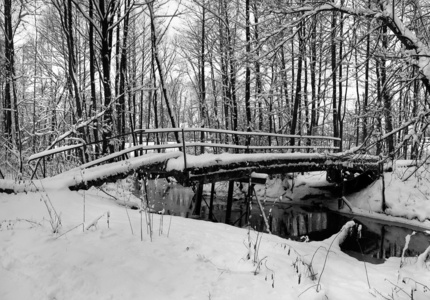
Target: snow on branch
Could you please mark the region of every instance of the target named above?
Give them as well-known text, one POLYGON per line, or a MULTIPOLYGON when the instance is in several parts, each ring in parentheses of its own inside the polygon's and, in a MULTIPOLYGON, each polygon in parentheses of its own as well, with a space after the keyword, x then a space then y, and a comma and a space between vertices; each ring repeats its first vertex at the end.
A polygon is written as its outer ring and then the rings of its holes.
POLYGON ((294 22, 297 23, 311 16, 324 12, 331 11, 335 11, 354 16, 375 19, 382 21, 393 33, 405 48, 407 50, 411 50, 413 51, 412 55, 416 57, 416 64, 419 68, 419 71, 422 76, 421 79, 428 92, 430 92, 430 48, 418 38, 415 33, 408 29, 396 15, 392 5, 387 1, 379 1, 379 7, 365 8, 364 7, 356 8, 349 7, 333 3, 328 3, 317 6, 305 6, 291 7, 282 13, 288 14, 293 13, 302 13, 302 15, 294 22))

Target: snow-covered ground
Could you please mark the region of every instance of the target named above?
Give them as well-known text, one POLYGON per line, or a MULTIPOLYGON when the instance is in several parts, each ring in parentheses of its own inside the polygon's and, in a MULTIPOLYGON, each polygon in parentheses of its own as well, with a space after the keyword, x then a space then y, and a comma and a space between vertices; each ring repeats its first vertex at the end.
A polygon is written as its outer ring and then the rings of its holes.
POLYGON ((74 192, 66 190, 50 189, 42 192, 20 193, 16 195, 0 194, 0 299, 412 299, 430 299, 430 268, 429 249, 421 257, 409 258, 391 258, 379 265, 365 264, 340 251, 339 243, 350 226, 350 222, 341 233, 321 242, 301 243, 226 225, 190 219, 152 214, 153 235, 151 239, 146 226, 147 214, 120 206, 107 195, 95 189, 84 192, 74 192), (57 214, 62 225, 57 227, 57 214), (53 228, 58 228, 58 233, 53 233, 53 228))
MULTIPOLYGON (((385 196, 387 208, 384 212, 388 215, 402 217, 411 220, 416 220, 421 222, 430 221, 430 166, 426 165, 416 170, 417 167, 404 165, 400 161, 392 172, 384 173, 385 196)), ((378 180, 368 188, 352 195, 348 197, 354 206, 366 211, 381 211, 382 205, 382 180, 378 180)))

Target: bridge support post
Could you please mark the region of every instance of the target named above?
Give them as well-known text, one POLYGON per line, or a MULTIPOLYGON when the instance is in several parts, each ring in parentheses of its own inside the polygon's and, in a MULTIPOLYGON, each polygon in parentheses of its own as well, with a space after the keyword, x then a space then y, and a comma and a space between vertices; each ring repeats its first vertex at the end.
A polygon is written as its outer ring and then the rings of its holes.
POLYGON ((46 178, 46 168, 45 157, 43 157, 43 178, 46 178))
POLYGON ((200 216, 201 212, 201 206, 203 194, 203 181, 200 181, 197 183, 197 187, 195 195, 194 194, 195 200, 195 205, 193 213, 193 215, 197 215, 200 216))
POLYGON ((234 182, 232 179, 230 182, 229 180, 228 193, 227 201, 226 214, 225 223, 227 224, 231 224, 231 214, 232 210, 233 196, 234 182))
POLYGON ((251 180, 249 180, 247 196, 246 203, 246 208, 245 221, 246 225, 249 225, 250 215, 251 211, 249 210, 251 209, 252 195, 254 188, 255 184, 253 184, 252 185, 251 180))
POLYGON ((215 182, 212 182, 211 187, 210 203, 209 210, 209 219, 210 221, 214 221, 213 212, 213 206, 215 190, 215 182))
POLYGON ((382 162, 379 163, 379 168, 378 173, 380 174, 378 174, 381 179, 382 183, 382 189, 381 193, 382 199, 382 211, 385 212, 386 208, 387 208, 385 196, 385 186, 384 169, 384 163, 382 162))

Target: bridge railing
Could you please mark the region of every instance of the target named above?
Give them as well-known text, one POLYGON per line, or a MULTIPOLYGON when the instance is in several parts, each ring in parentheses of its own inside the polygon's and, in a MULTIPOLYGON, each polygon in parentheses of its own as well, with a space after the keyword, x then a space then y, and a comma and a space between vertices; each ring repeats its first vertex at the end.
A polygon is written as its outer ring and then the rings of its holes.
POLYGON ((273 153, 299 151, 305 152, 338 151, 338 147, 334 146, 334 141, 341 141, 337 138, 324 136, 309 136, 293 135, 258 132, 248 132, 206 128, 165 128, 161 129, 142 129, 129 133, 112 137, 110 141, 134 135, 132 139, 125 143, 125 149, 102 157, 99 152, 101 142, 86 143, 82 142, 59 147, 32 155, 28 159, 28 163, 36 161, 32 174, 32 179, 36 176, 39 166, 41 166, 40 172, 43 177, 50 176, 80 165, 87 167, 93 166, 114 160, 124 159, 133 156, 138 156, 149 153, 172 151, 182 151, 187 155, 199 155, 205 153, 212 153, 216 154, 225 153, 273 153), (179 141, 175 140, 178 135, 179 141))
POLYGON ((194 145, 189 144, 187 148, 194 147, 194 151, 196 155, 205 152, 215 153, 230 152, 236 153, 238 152, 284 152, 293 150, 296 151, 335 151, 340 148, 334 146, 334 141, 340 141, 340 139, 331 137, 321 136, 305 136, 258 132, 251 132, 224 130, 220 129, 199 128, 174 129, 183 134, 183 138, 189 143, 192 141, 194 145), (196 143, 202 143, 205 145, 197 145, 196 143))

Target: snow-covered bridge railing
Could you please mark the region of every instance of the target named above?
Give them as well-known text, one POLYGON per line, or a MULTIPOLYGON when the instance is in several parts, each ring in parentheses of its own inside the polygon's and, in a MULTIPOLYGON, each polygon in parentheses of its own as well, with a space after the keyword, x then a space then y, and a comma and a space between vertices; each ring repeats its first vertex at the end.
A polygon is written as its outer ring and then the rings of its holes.
POLYGON ((118 151, 102 157, 99 152, 101 141, 86 143, 82 140, 78 143, 56 147, 33 155, 28 158, 28 163, 36 161, 31 179, 36 176, 39 166, 42 166, 42 177, 50 176, 80 165, 87 168, 103 163, 127 158, 131 156, 135 156, 156 152, 181 151, 185 153, 184 158, 186 165, 186 154, 192 154, 197 155, 205 153, 219 154, 228 152, 233 153, 262 153, 308 152, 335 151, 339 148, 334 146, 334 141, 340 141, 339 138, 324 136, 307 136, 280 134, 261 132, 248 132, 206 128, 165 128, 161 129, 143 129, 110 138, 111 143, 123 145, 124 149, 118 151), (180 137, 178 141, 175 136, 180 137), (56 168, 58 172, 53 172, 56 168))

